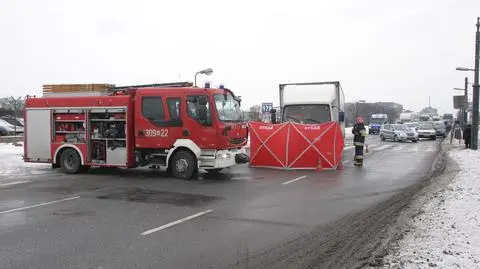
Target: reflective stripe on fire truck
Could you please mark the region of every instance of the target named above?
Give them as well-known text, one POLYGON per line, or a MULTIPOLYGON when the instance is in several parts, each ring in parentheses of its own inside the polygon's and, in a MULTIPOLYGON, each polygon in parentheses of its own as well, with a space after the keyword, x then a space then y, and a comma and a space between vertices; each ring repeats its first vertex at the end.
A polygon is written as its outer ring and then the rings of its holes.
POLYGON ((194 154, 197 160, 198 160, 201 154, 201 150, 192 140, 188 139, 177 139, 174 144, 172 148, 168 151, 166 163, 168 167, 168 165, 169 161, 176 149, 178 149, 180 147, 184 147, 192 151, 194 154))
POLYGON ((64 148, 72 148, 76 150, 80 156, 81 160, 81 164, 84 165, 84 157, 81 150, 75 145, 74 144, 70 144, 66 143, 57 148, 53 157, 52 163, 56 164, 57 156, 60 150, 62 150, 64 148))

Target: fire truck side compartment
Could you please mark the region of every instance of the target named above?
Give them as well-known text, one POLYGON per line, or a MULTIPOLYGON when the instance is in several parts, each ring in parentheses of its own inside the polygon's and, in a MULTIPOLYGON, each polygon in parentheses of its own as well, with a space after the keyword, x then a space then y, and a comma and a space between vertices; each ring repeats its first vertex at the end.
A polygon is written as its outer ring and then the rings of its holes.
POLYGON ((27 109, 25 112, 25 116, 29 124, 25 126, 25 142, 26 140, 24 158, 32 162, 51 162, 51 109, 27 109))

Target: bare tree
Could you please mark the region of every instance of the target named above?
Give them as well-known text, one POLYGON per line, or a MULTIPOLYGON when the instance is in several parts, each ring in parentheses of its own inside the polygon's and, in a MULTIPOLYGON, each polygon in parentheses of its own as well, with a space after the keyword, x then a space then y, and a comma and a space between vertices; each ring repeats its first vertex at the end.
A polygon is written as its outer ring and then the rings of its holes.
MULTIPOLYGON (((21 97, 16 98, 12 96, 8 98, 8 104, 12 107, 14 112, 14 116, 15 122, 17 122, 18 114, 18 113, 23 107, 24 103, 24 99, 21 97)), ((14 128, 15 134, 17 131, 17 124, 14 124, 14 128)))

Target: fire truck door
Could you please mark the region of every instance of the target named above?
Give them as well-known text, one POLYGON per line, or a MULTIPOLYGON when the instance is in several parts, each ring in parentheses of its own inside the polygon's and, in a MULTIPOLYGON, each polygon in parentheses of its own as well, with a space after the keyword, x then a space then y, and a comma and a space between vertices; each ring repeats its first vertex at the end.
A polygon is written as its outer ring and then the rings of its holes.
POLYGON ((169 111, 169 104, 181 104, 181 98, 167 98, 160 96, 137 96, 136 101, 136 107, 140 109, 136 110, 135 134, 136 136, 136 147, 141 148, 164 149, 170 148, 174 143, 177 138, 178 134, 181 134, 181 129, 182 123, 179 117, 178 117, 173 114, 173 118, 169 118, 166 111, 169 111))
POLYGON ((216 142, 216 129, 214 128, 212 116, 212 102, 208 95, 188 95, 186 98, 186 108, 185 125, 183 129, 185 137, 187 137, 194 141, 202 149, 215 148, 216 142))

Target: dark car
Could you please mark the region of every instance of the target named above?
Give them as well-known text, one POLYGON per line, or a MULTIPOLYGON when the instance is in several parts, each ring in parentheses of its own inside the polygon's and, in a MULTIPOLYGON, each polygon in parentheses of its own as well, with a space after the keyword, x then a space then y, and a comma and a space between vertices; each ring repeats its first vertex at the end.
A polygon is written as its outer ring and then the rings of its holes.
POLYGON ((436 135, 445 138, 446 136, 446 128, 445 123, 441 121, 436 121, 438 122, 434 122, 435 126, 436 135))

